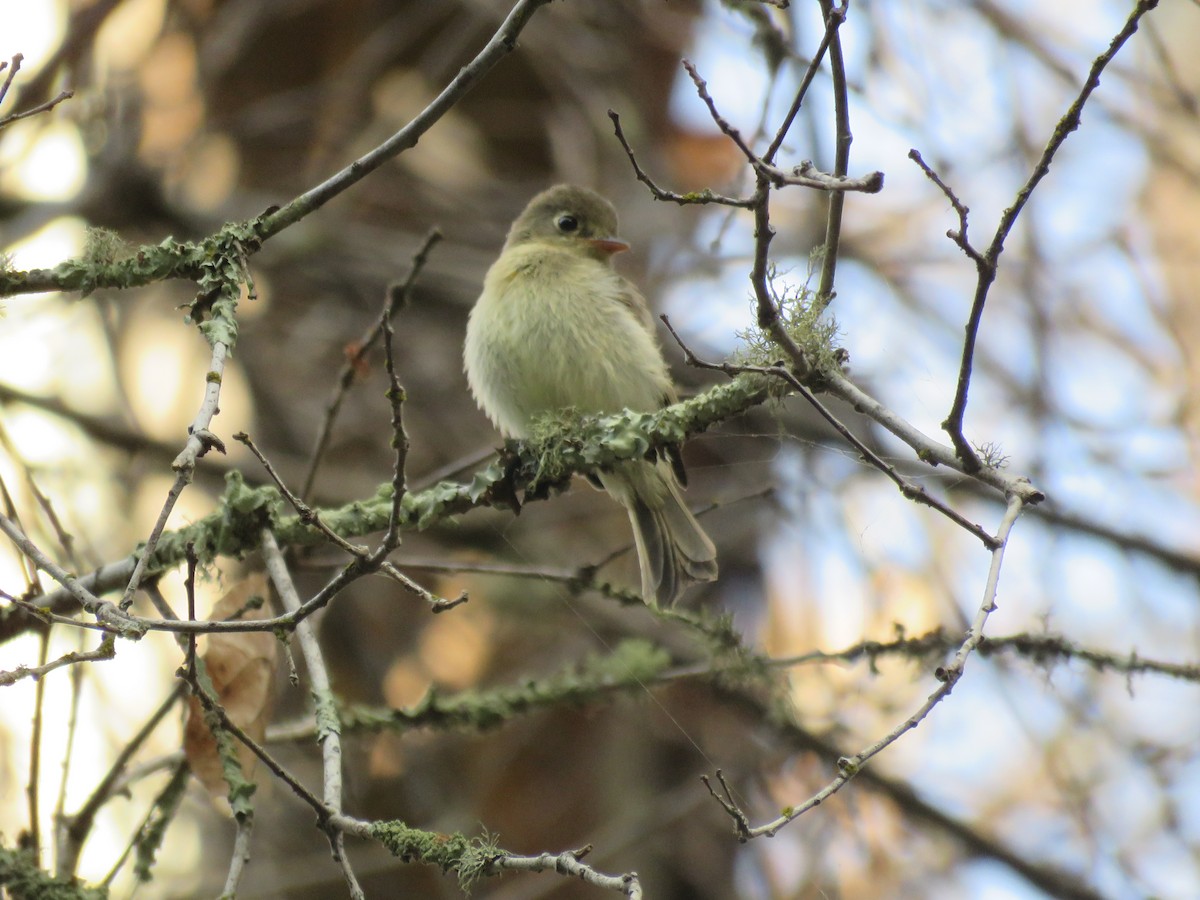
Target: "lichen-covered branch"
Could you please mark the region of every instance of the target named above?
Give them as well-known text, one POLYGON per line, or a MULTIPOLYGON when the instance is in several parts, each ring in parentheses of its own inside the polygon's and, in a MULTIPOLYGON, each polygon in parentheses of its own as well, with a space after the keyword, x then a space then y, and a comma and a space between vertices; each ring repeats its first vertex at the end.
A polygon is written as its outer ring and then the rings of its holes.
POLYGON ((126 248, 113 241, 90 241, 82 257, 69 259, 50 269, 15 270, 0 268, 0 297, 36 292, 55 291, 79 291, 84 297, 98 289, 126 289, 146 286, 164 280, 181 279, 199 282, 221 275, 219 261, 234 258, 230 251, 236 245, 239 254, 255 252, 259 245, 255 221, 229 223, 213 235, 197 242, 182 242, 169 237, 159 243, 126 248))
MULTIPOLYGON (((653 413, 624 412, 600 417, 576 417, 532 443, 508 443, 504 456, 478 471, 465 483, 444 481, 404 496, 397 526, 402 530, 421 530, 480 507, 515 508, 522 502, 545 498, 553 485, 560 485, 572 474, 587 474, 625 460, 641 458, 670 447, 766 400, 768 380, 752 373, 715 386, 694 397, 653 413)), ((218 510, 184 529, 163 533, 145 569, 148 576, 182 562, 190 542, 202 563, 224 556, 240 557, 258 548, 263 528, 270 528, 282 545, 313 545, 328 539, 318 529, 304 523, 299 516, 283 514, 286 506, 277 487, 248 487, 239 472, 231 472, 218 510)), ((333 509, 316 511, 325 525, 346 539, 387 529, 392 507, 392 485, 383 484, 374 496, 333 509)), ((108 592, 127 583, 136 562, 137 554, 76 579, 79 587, 92 594, 108 592)), ((74 602, 67 591, 48 592, 42 603, 54 612, 69 609, 74 602)), ((263 623, 227 622, 218 630, 248 630, 263 623)), ((174 630, 188 631, 207 623, 156 623, 174 630)))

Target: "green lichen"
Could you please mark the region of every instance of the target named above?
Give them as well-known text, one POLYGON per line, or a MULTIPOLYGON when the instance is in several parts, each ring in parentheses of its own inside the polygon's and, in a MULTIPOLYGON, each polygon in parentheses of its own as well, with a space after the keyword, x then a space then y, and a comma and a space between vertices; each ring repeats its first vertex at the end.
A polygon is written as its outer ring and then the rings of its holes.
POLYGON ((0 845, 0 886, 5 887, 6 895, 18 898, 36 898, 40 900, 105 900, 109 893, 102 888, 87 887, 70 879, 54 877, 40 868, 34 855, 24 850, 12 849, 0 845))
POLYGON ((119 261, 130 259, 137 249, 127 242, 116 232, 110 229, 99 227, 87 228, 81 260, 94 267, 107 266, 119 261))
POLYGON ((134 872, 140 882, 150 882, 153 877, 153 867, 169 826, 177 814, 191 779, 191 772, 186 764, 179 764, 170 780, 155 799, 144 825, 134 840, 134 872))
POLYGON ((760 376, 745 373, 724 384, 717 385, 690 399, 654 412, 625 411, 605 416, 582 416, 570 410, 535 422, 534 439, 514 447, 518 458, 515 472, 533 488, 560 483, 572 473, 584 473, 607 469, 622 461, 655 458, 659 451, 676 446, 715 423, 759 403, 767 396, 767 382, 760 376))
MULTIPOLYGON (((467 483, 440 482, 422 491, 406 493, 400 503, 399 529, 420 530, 451 521, 453 517, 480 507, 519 509, 522 502, 546 496, 550 486, 563 485, 571 474, 601 471, 626 460, 650 458, 725 419, 764 401, 768 396, 766 376, 745 373, 687 400, 653 413, 627 411, 607 416, 568 416, 547 427, 541 440, 508 443, 504 456, 476 472, 467 483)), ((192 543, 203 566, 222 556, 239 558, 259 547, 262 529, 270 526, 281 544, 299 546, 325 542, 327 536, 293 513, 274 486, 249 487, 238 472, 230 472, 219 508, 213 513, 177 531, 165 532, 156 546, 147 574, 155 575, 185 560, 187 544, 192 543)), ((316 510, 326 526, 348 540, 387 528, 392 509, 393 485, 385 483, 369 498, 335 508, 316 510)))
MULTIPOLYGON (((810 258, 807 276, 803 284, 785 283, 781 274, 773 266, 768 274, 768 289, 783 329, 804 354, 810 370, 818 376, 822 372, 832 371, 840 367, 842 353, 837 345, 840 334, 837 323, 811 289, 810 284, 820 260, 819 250, 810 258)), ((737 332, 742 345, 735 355, 735 362, 744 365, 770 367, 782 358, 782 351, 768 331, 756 327, 737 332)), ((752 304, 757 320, 757 303, 752 299, 752 304)))
POLYGON ((446 697, 436 690, 430 690, 420 702, 410 709, 398 710, 357 707, 344 710, 342 718, 346 730, 380 731, 404 726, 411 727, 466 728, 481 730, 497 727, 522 714, 562 705, 581 705, 623 688, 642 689, 671 664, 670 654, 648 641, 635 639, 621 642, 611 654, 594 656, 561 672, 515 685, 489 689, 458 692, 446 697))
MULTIPOLYGON (((223 777, 227 786, 227 798, 234 816, 240 820, 252 819, 254 813, 252 798, 257 786, 247 776, 242 766, 239 754, 240 744, 227 729, 214 703, 202 702, 204 720, 215 740, 223 777)), ((197 659, 197 682, 208 698, 214 698, 218 695, 206 670, 203 659, 197 659)))
POLYGON ((400 860, 438 866, 444 872, 454 872, 458 875, 460 886, 466 892, 484 874, 490 861, 503 853, 496 844, 494 836, 487 832, 475 839, 459 833, 446 834, 415 829, 399 821, 374 822, 369 828, 371 835, 400 860))

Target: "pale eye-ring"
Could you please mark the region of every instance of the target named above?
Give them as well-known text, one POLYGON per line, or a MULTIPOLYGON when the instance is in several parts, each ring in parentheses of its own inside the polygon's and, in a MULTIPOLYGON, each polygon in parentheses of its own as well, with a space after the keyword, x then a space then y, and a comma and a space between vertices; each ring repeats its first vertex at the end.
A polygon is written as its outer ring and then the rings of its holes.
POLYGON ((579 229, 579 220, 574 215, 566 214, 562 214, 556 221, 556 226, 561 233, 568 234, 573 233, 579 229))

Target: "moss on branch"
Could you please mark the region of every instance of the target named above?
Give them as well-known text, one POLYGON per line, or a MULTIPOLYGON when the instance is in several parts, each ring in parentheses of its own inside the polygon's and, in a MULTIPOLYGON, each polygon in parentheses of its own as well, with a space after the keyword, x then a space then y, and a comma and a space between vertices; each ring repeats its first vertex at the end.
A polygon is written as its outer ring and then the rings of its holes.
POLYGON ((623 688, 641 690, 671 665, 670 655, 663 649, 641 639, 620 642, 611 654, 591 657, 582 664, 554 675, 516 685, 484 690, 468 690, 446 697, 432 690, 414 708, 402 710, 356 707, 345 709, 340 717, 344 731, 377 731, 418 727, 459 727, 481 730, 498 727, 518 715, 568 704, 584 704, 623 688))
MULTIPOLYGON (((571 475, 598 471, 622 461, 643 458, 762 402, 767 396, 765 379, 745 374, 656 413, 624 412, 608 416, 579 418, 567 428, 529 443, 510 442, 507 456, 478 471, 466 483, 440 482, 422 491, 409 493, 402 499, 400 525, 403 530, 421 530, 479 507, 514 508, 518 492, 542 484, 559 482, 571 475)), ((282 543, 301 545, 322 542, 325 536, 295 515, 285 515, 286 504, 274 486, 250 488, 238 471, 227 474, 227 486, 218 510, 192 525, 161 536, 150 570, 160 571, 182 561, 187 544, 192 541, 202 562, 221 556, 239 556, 257 548, 262 527, 270 526, 282 543)), ((392 487, 386 483, 371 497, 336 508, 317 511, 324 524, 348 539, 386 529, 391 509, 392 487)))
POLYGON ((133 247, 124 243, 115 233, 98 228, 89 233, 82 256, 65 261, 50 269, 17 270, 10 267, 0 268, 0 297, 37 291, 79 291, 84 297, 98 289, 130 289, 169 279, 184 279, 196 282, 203 293, 219 284, 240 283, 244 280, 245 257, 256 251, 260 245, 258 221, 228 223, 213 235, 196 242, 180 242, 169 236, 159 243, 133 247))
MULTIPOLYGON (((440 482, 424 490, 403 496, 398 526, 403 530, 423 530, 480 507, 516 509, 524 501, 544 498, 548 486, 561 484, 572 474, 588 474, 625 460, 646 458, 768 399, 767 378, 745 373, 689 399, 654 413, 625 412, 599 417, 579 417, 535 441, 509 443, 505 455, 479 470, 467 482, 440 482)), ((187 544, 193 543, 202 564, 223 556, 239 558, 259 547, 262 528, 270 527, 282 545, 317 545, 328 538, 291 511, 274 486, 249 487, 240 472, 230 472, 218 510, 184 528, 162 534, 148 566, 148 574, 159 573, 185 560, 187 544)), ((373 496, 341 507, 316 511, 325 525, 346 539, 386 530, 391 512, 392 485, 383 484, 373 496)), ((101 594, 124 584, 136 555, 121 563, 106 566, 84 579, 88 589, 101 594)))

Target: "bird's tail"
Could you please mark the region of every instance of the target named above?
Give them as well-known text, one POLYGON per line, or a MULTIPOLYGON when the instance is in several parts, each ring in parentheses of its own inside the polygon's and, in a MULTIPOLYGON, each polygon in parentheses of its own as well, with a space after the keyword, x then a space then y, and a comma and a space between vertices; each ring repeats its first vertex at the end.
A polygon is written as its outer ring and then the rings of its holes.
POLYGON ((641 463, 602 476, 605 488, 628 510, 639 560, 643 599, 649 604, 671 605, 690 584, 716 580, 718 573, 715 547, 684 503, 679 486, 668 463, 661 461, 657 464, 641 463))

